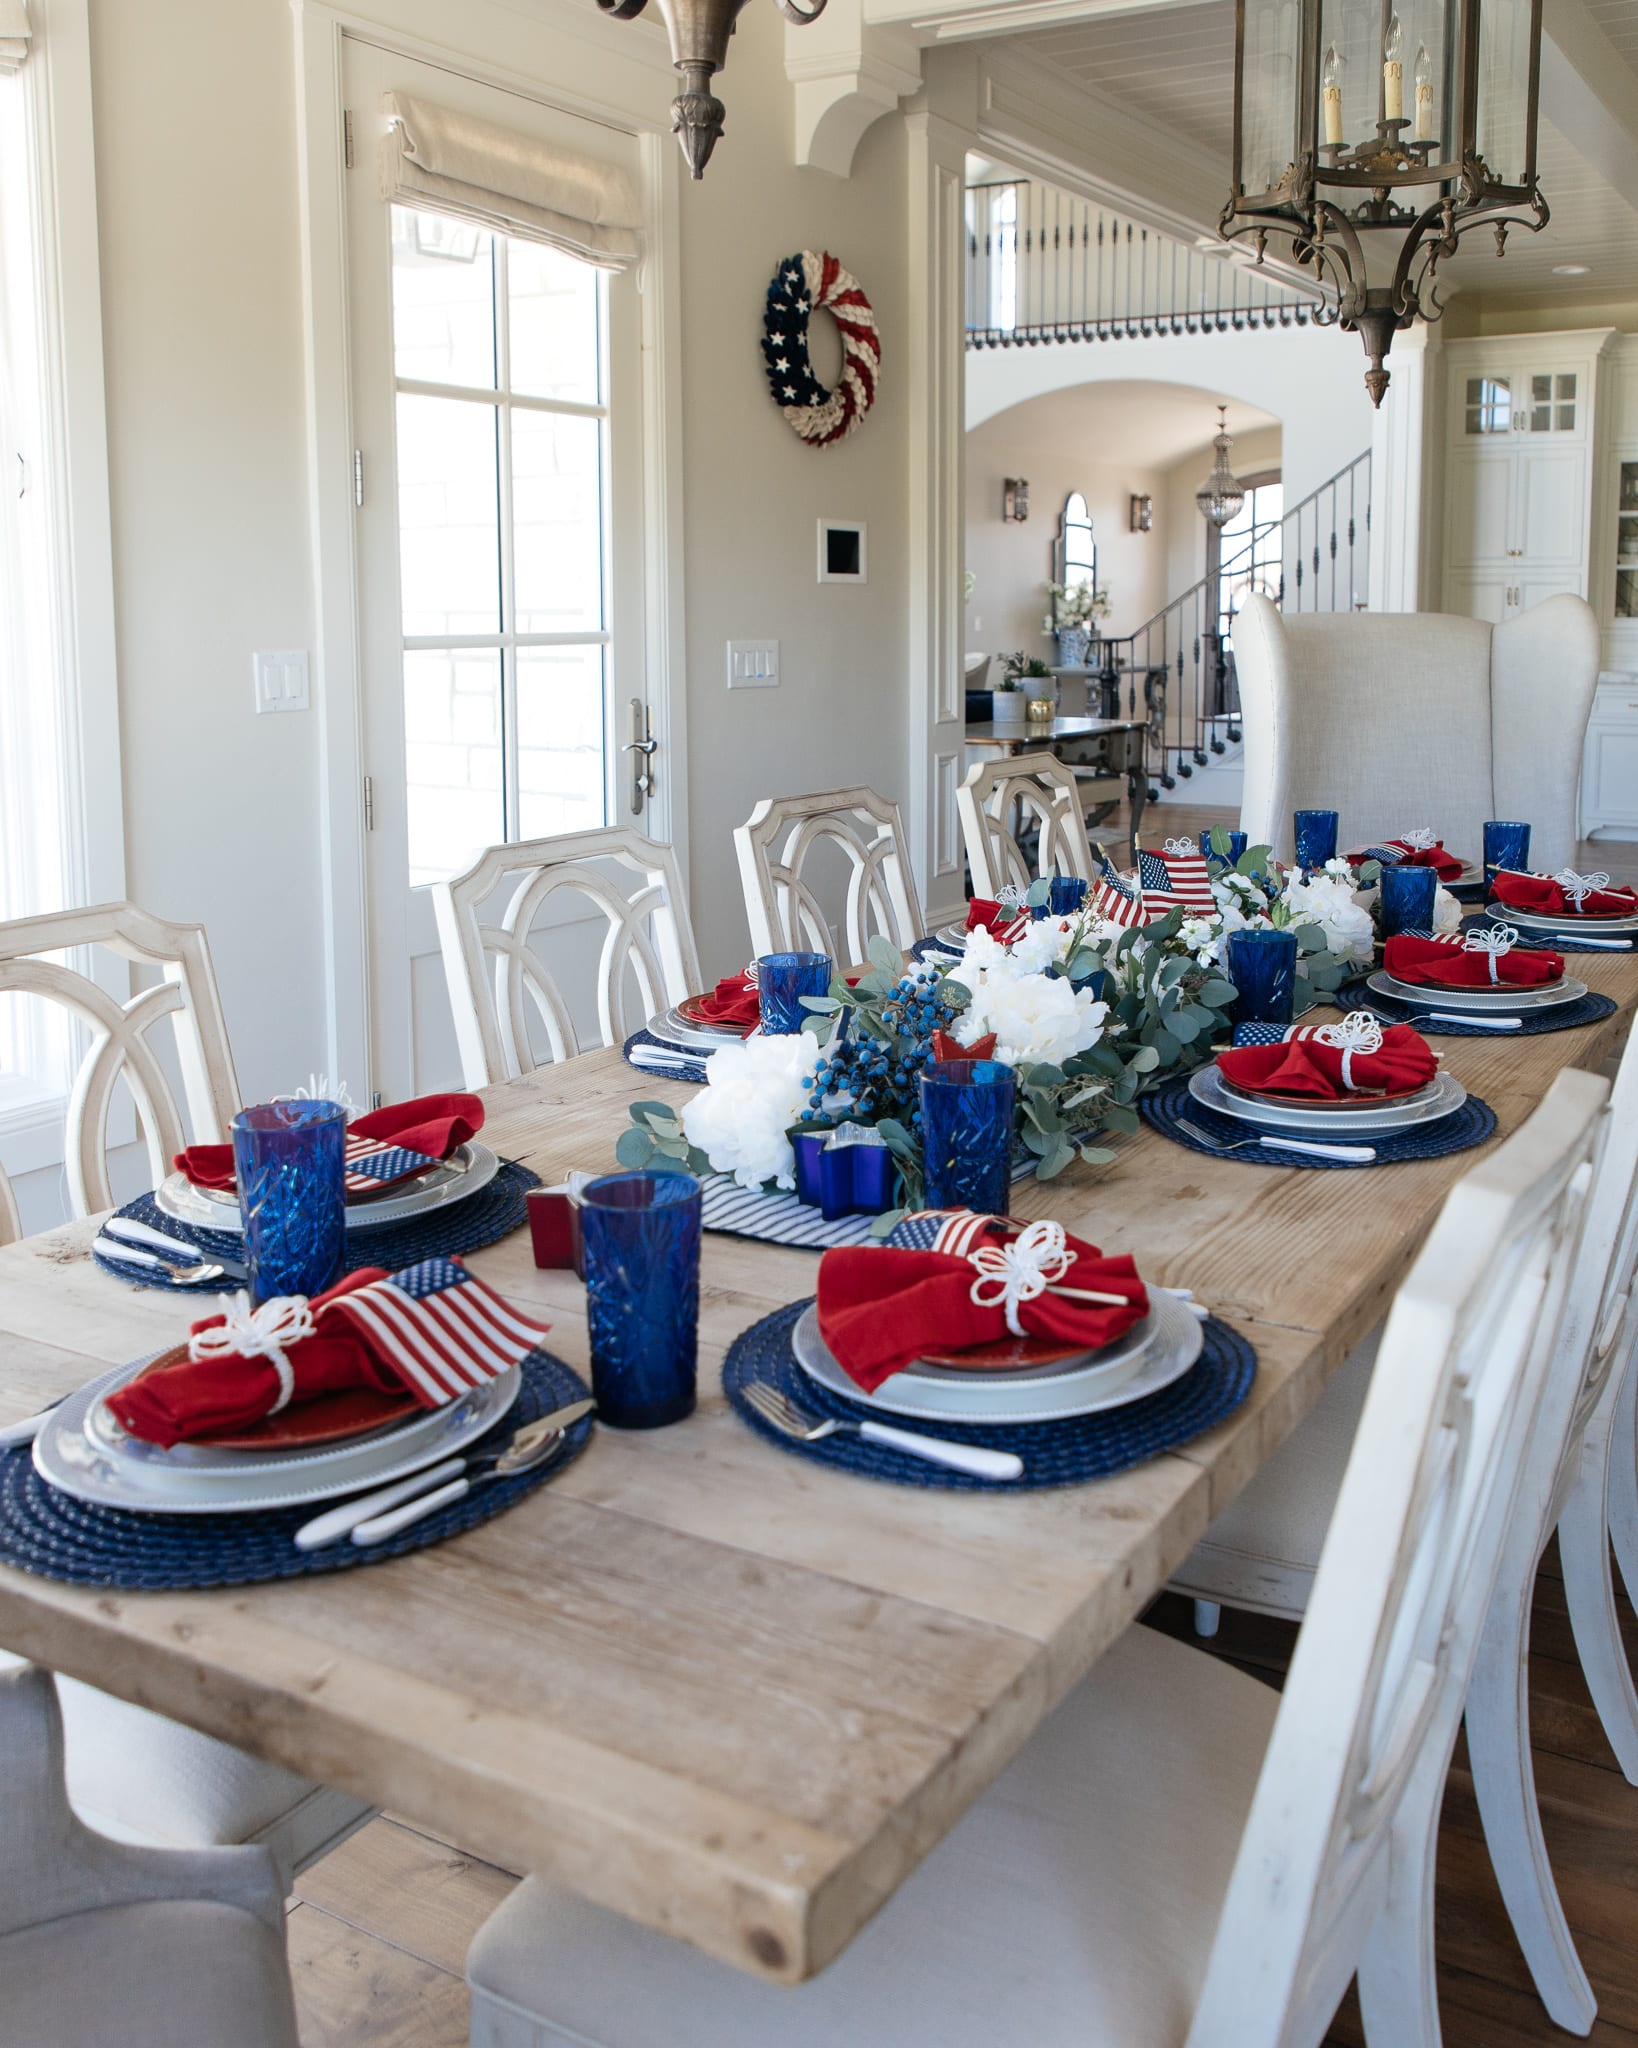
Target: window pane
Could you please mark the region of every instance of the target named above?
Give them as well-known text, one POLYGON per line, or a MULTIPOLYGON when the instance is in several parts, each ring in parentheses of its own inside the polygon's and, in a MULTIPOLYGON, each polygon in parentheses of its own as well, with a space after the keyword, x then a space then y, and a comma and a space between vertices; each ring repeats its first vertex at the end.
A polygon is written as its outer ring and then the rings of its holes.
POLYGON ((507 244, 510 311, 511 389, 518 394, 586 403, 601 403, 600 272, 569 255, 515 239, 507 244))
POLYGON ((400 394, 396 402, 402 593, 405 635, 491 634, 500 628, 496 409, 483 403, 400 394))
POLYGON ((596 419, 518 411, 512 413, 516 628, 521 633, 598 631, 603 625, 601 470, 602 429, 596 419))
POLYGON ((489 232, 446 216, 396 206, 392 208, 392 272, 395 367, 398 377, 490 389, 496 385, 493 237, 489 232))
POLYGON ((1244 124, 1241 173, 1244 191, 1254 194, 1267 191, 1296 156, 1296 72, 1300 19, 1294 0, 1246 0, 1244 54, 1244 124))
POLYGON ((1521 183, 1526 167, 1531 0, 1487 0, 1479 12, 1479 62, 1476 146, 1493 176, 1509 184, 1521 183))
POLYGON ((412 887, 443 879, 467 867, 485 847, 504 839, 503 745, 499 650, 407 651, 403 663, 409 866, 412 887))
POLYGON ((603 648, 597 646, 521 649, 517 655, 518 749, 520 808, 519 833, 524 839, 605 825, 603 648))

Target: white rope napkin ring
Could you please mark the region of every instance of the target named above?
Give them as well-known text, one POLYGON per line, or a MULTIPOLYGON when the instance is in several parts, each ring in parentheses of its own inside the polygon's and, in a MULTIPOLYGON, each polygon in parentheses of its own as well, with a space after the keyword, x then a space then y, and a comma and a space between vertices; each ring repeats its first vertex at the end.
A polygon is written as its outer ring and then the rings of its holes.
POLYGON ((754 987, 759 986, 759 960, 753 957, 743 971, 744 979, 754 987))
POLYGON ((1515 928, 1505 925, 1497 925, 1492 927, 1481 927, 1469 932, 1464 939, 1464 950, 1487 954, 1491 983, 1499 983, 1498 960, 1517 945, 1519 934, 1515 928))
POLYGON ((1192 841, 1185 837, 1168 837, 1164 842, 1163 850, 1170 855, 1191 856, 1197 854, 1199 850, 1197 841, 1192 841))
POLYGON ((193 1333, 188 1340, 188 1356, 194 1362, 238 1356, 247 1359, 263 1358, 274 1368, 280 1392, 268 1414, 278 1414, 294 1396, 294 1372, 284 1354, 284 1347, 315 1334, 316 1325, 306 1296, 275 1296, 252 1310, 248 1293, 241 1291, 230 1299, 221 1324, 193 1333))
POLYGON ((1566 867, 1551 878, 1574 900, 1574 907, 1579 912, 1587 896, 1609 886, 1611 876, 1603 870, 1581 875, 1572 868, 1566 867))
POLYGON ((1415 828, 1399 835, 1402 844, 1416 852, 1431 850, 1437 843, 1436 833, 1429 828, 1415 828))
POLYGON ((977 1307, 1002 1306, 1010 1334, 1021 1337, 1026 1334, 1018 1316, 1022 1304, 1049 1291, 1071 1298, 1119 1306, 1127 1305, 1126 1295, 1064 1287, 1058 1284, 1078 1255, 1068 1250, 1063 1225, 1044 1218, 1028 1225, 1016 1239, 1004 1245, 981 1245, 967 1256, 979 1275, 970 1288, 970 1298, 977 1307))
POLYGON ((1369 1011, 1355 1010, 1347 1013, 1340 1022, 1318 1027, 1313 1032, 1314 1041, 1342 1050, 1341 1076, 1344 1089, 1351 1092, 1355 1085, 1352 1072, 1352 1060, 1356 1054, 1374 1054, 1380 1050, 1384 1036, 1381 1022, 1369 1011))

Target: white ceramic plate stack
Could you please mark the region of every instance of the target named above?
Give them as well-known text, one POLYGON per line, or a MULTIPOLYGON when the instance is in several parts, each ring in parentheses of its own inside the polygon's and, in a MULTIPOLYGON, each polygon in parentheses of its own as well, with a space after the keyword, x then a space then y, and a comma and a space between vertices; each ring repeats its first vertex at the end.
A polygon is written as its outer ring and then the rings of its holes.
MULTIPOLYGON (((346 1204, 346 1230, 354 1232, 414 1219, 459 1202, 492 1182, 500 1167, 496 1153, 475 1139, 457 1148, 448 1158, 406 1184, 403 1192, 346 1204)), ((178 1171, 166 1178, 153 1196, 157 1207, 173 1220, 202 1229, 243 1235, 243 1225, 235 1190, 207 1190, 194 1186, 178 1171)))
POLYGON ((1467 1099, 1465 1089, 1453 1074, 1441 1069, 1425 1087, 1401 1099, 1374 1106, 1340 1108, 1327 1102, 1311 1106, 1269 1100, 1233 1089, 1214 1063, 1196 1070, 1189 1079, 1189 1095, 1204 1108, 1252 1127, 1318 1139, 1351 1139, 1362 1143, 1442 1120, 1457 1111, 1467 1099))
POLYGON ((105 1405, 105 1397, 145 1368, 146 1360, 111 1370, 63 1401, 42 1425, 32 1448, 35 1468, 49 1484, 77 1498, 103 1507, 177 1514, 253 1511, 307 1504, 402 1478, 462 1451, 509 1412, 521 1386, 519 1371, 511 1369, 448 1405, 337 1443, 261 1451, 229 1450, 194 1444, 164 1450, 124 1434, 105 1405))
POLYGON ((1588 994, 1587 983, 1566 975, 1555 982, 1528 986, 1508 984, 1467 988, 1438 987, 1401 981, 1382 968, 1367 977, 1367 988, 1400 1004, 1444 1012, 1470 1012, 1478 1016, 1499 1014, 1524 1016, 1578 1002, 1588 994))
POLYGON ((702 1025, 689 1020, 675 1006, 651 1019, 645 1027, 649 1035, 667 1048, 698 1058, 704 1058, 726 1046, 742 1043, 747 1034, 736 1027, 702 1025))
POLYGON ((1559 914, 1528 912, 1505 905, 1491 905, 1486 914, 1498 923, 1504 922, 1533 938, 1560 938, 1572 942, 1580 938, 1623 940, 1630 944, 1638 937, 1638 914, 1619 917, 1576 917, 1559 914))
POLYGON ((915 1363, 890 1376, 873 1395, 866 1395, 838 1363, 820 1335, 816 1308, 810 1305, 792 1331, 793 1354, 800 1369, 819 1386, 854 1403, 893 1415, 931 1421, 994 1424, 1021 1424, 1073 1418, 1136 1401, 1173 1383, 1196 1362, 1204 1345, 1203 1327, 1189 1305, 1174 1295, 1155 1290, 1150 1293, 1150 1313, 1114 1344, 1040 1366, 988 1372, 915 1363))

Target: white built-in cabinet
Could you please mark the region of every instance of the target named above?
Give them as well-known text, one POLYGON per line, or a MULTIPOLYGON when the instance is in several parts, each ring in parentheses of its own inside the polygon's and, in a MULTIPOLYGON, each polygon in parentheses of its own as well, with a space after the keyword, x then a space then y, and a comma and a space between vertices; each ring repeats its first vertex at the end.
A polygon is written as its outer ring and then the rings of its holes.
POLYGON ((1638 837, 1638 674, 1606 671, 1601 673, 1588 726, 1580 793, 1580 829, 1583 837, 1599 833, 1622 838, 1638 837))

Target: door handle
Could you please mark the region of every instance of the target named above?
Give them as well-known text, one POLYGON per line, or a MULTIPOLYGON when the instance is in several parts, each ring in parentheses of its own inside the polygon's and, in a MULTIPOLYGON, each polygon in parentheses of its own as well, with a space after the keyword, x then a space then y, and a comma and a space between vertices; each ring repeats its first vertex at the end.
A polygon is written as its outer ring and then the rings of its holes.
POLYGON ((632 738, 621 747, 621 752, 636 757, 631 761, 632 777, 629 794, 630 811, 633 816, 640 816, 654 789, 654 780, 650 770, 650 764, 659 747, 650 730, 647 704, 642 698, 634 697, 630 700, 629 719, 632 738))

